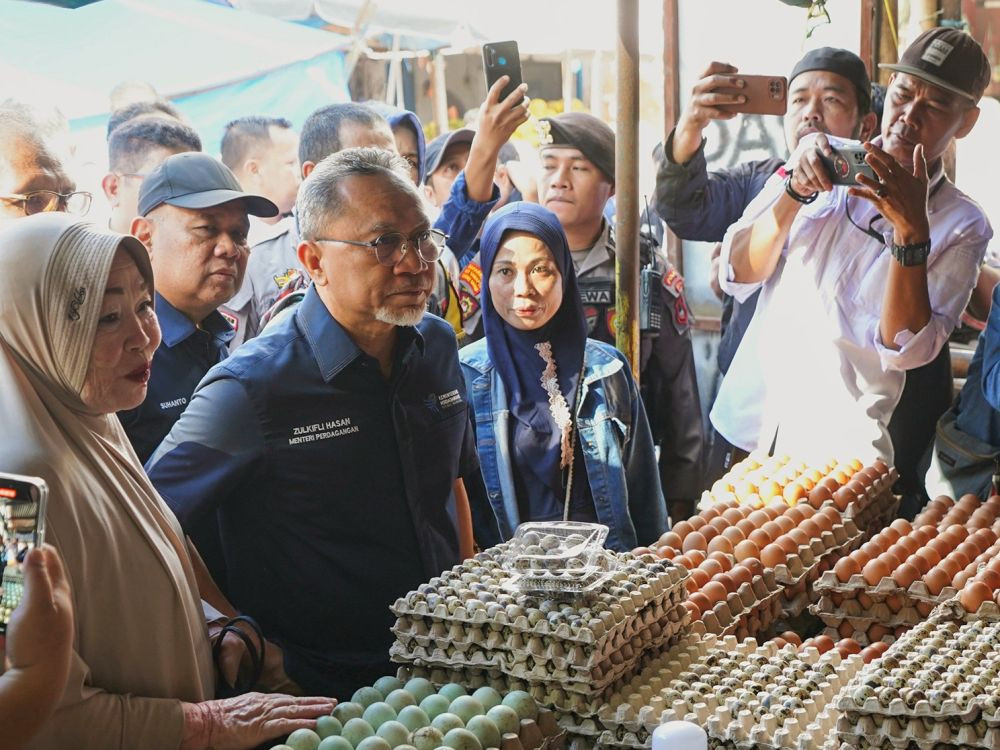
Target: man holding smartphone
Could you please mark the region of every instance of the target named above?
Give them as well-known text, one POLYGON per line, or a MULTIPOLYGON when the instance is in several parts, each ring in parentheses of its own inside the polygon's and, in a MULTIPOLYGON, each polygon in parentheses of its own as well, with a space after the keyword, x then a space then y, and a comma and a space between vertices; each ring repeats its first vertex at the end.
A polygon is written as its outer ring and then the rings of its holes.
POLYGON ((938 355, 966 305, 992 231, 981 209, 945 177, 942 156, 952 141, 969 133, 977 121, 979 100, 990 80, 991 67, 979 44, 965 32, 938 27, 919 36, 891 69, 880 137, 864 145, 877 180, 860 175, 854 187, 834 185, 820 157, 842 142, 821 132, 802 138, 783 168, 773 175, 726 235, 720 260, 720 284, 740 302, 762 290, 746 339, 755 345, 739 347, 713 409, 713 419, 739 408, 744 378, 761 380, 759 446, 818 460, 854 454, 865 460, 894 457, 887 425, 902 392, 907 370, 929 363, 938 355))
MULTIPOLYGON (((777 157, 738 164, 734 168, 708 171, 703 132, 713 120, 730 120, 754 104, 738 93, 718 93, 718 89, 741 89, 745 85, 735 66, 713 61, 695 85, 688 106, 683 110, 673 131, 667 137, 658 170, 653 205, 672 231, 682 239, 718 242, 785 160, 777 157)), ((803 136, 817 132, 861 140, 873 134, 878 122, 870 109, 870 81, 862 60, 847 50, 825 47, 808 52, 793 68, 788 85, 788 108, 783 120, 786 146, 794 152, 803 136)), ((706 479, 710 484, 757 445, 759 429, 759 378, 741 383, 741 405, 712 417, 713 436, 706 467, 706 479)), ((722 337, 718 352, 719 372, 725 376, 755 311, 756 294, 739 303, 727 294, 723 300, 722 337)))

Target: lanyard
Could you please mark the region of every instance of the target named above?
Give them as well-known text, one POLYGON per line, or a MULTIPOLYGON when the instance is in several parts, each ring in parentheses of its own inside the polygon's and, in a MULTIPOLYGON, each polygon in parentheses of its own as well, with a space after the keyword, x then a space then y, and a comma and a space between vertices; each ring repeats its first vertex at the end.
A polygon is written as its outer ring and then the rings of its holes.
MULTIPOLYGON (((848 195, 845 202, 846 213, 848 219, 855 227, 885 246, 885 241, 884 236, 874 229, 874 224, 885 217, 880 213, 876 213, 870 220, 867 228, 863 227, 855 222, 850 212, 850 195, 848 195)), ((941 175, 931 188, 928 195, 928 203, 945 183, 945 176, 943 170, 941 175)))

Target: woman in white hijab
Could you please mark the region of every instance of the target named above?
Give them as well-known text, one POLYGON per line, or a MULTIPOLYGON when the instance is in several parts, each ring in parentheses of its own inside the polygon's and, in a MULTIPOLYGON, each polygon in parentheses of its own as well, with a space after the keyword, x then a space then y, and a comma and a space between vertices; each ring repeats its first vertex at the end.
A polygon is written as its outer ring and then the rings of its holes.
POLYGON ((315 725, 314 718, 331 710, 333 701, 256 693, 215 702, 213 666, 194 568, 178 523, 149 482, 114 413, 137 406, 145 396, 151 358, 161 338, 152 303, 153 281, 148 255, 138 240, 95 228, 64 214, 42 214, 13 221, 0 230, 0 413, 0 471, 39 476, 48 483, 47 538, 64 557, 76 615, 73 656, 68 683, 57 710, 29 748, 177 750, 247 748, 300 727, 315 725))

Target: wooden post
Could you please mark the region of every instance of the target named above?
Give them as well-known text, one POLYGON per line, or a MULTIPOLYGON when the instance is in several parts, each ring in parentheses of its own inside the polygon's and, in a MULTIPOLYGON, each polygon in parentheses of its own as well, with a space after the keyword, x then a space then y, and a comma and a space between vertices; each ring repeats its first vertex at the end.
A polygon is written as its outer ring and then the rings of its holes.
MULTIPOLYGON (((663 72, 664 142, 675 126, 681 110, 679 72, 680 63, 679 46, 679 0, 663 0, 662 17, 664 46, 663 55, 663 72)), ((667 226, 664 233, 665 251, 679 274, 684 275, 683 243, 667 226)))
MULTIPOLYGON (((879 9, 877 33, 878 38, 877 55, 876 63, 897 63, 899 53, 893 33, 894 29, 897 35, 899 31, 898 22, 899 15, 898 8, 898 0, 888 0, 888 2, 880 2, 876 5, 879 9), (886 5, 888 5, 888 15, 886 11, 886 5)), ((876 68, 872 73, 881 85, 887 85, 891 71, 876 68)))
POLYGON ((618 0, 617 9, 618 38, 617 51, 617 117, 615 182, 616 186, 616 346, 628 357, 635 379, 639 379, 639 337, 638 313, 640 261, 639 256, 638 143, 638 63, 638 0, 618 0))
POLYGON ((861 0, 859 55, 869 72, 869 77, 874 81, 877 70, 873 56, 876 22, 876 10, 875 6, 876 0, 861 0))
POLYGON ((561 67, 562 77, 562 89, 563 111, 568 112, 572 111, 572 103, 574 98, 575 88, 575 77, 573 73, 572 66, 573 55, 571 50, 568 49, 564 51, 561 67))
POLYGON ((438 53, 433 58, 434 104, 434 113, 439 135, 449 130, 447 95, 445 68, 445 59, 443 54, 438 53))

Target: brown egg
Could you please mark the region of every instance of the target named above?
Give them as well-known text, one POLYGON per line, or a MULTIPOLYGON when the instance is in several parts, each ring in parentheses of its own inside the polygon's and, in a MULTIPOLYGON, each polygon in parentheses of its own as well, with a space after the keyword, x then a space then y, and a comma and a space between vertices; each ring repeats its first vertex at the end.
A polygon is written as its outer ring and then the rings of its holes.
POLYGON ((754 543, 758 548, 762 548, 772 542, 770 535, 762 529, 757 529, 750 533, 747 537, 749 541, 754 543))
POLYGON ((730 508, 723 512, 722 518, 730 524, 731 526, 736 524, 744 518, 743 513, 737 508, 730 508))
POLYGON ((829 518, 824 513, 817 513, 810 521, 818 526, 821 533, 826 532, 831 532, 833 525, 829 518))
POLYGON ((899 544, 893 544, 887 552, 893 556, 902 563, 906 561, 910 556, 910 552, 903 546, 899 544))
POLYGON ((690 594, 687 601, 691 602, 698 610, 698 614, 699 618, 706 612, 712 609, 714 602, 701 592, 694 592, 696 593, 690 594))
POLYGON ((906 550, 907 555, 912 555, 922 548, 920 544, 913 538, 908 536, 903 536, 898 541, 896 546, 901 547, 906 550))
POLYGON ((732 593, 736 591, 739 586, 732 576, 727 573, 721 573, 713 577, 712 581, 717 582, 723 585, 728 593, 732 593))
POLYGON ((660 536, 659 545, 671 547, 680 550, 682 547, 683 541, 680 535, 675 532, 677 531, 669 531, 660 536))
POLYGON ((909 535, 913 529, 911 523, 905 519, 901 518, 896 518, 889 526, 894 529, 902 535, 909 535))
POLYGON ((700 529, 708 523, 703 517, 697 515, 690 518, 686 521, 690 524, 692 530, 696 531, 700 529))
POLYGON ((787 513, 789 506, 780 498, 769 503, 763 510, 769 515, 771 520, 773 520, 787 513))
POLYGON ((933 549, 939 556, 943 558, 948 556, 954 548, 955 546, 951 537, 946 537, 943 535, 928 541, 925 546, 930 549, 933 549))
POLYGON ((878 558, 886 567, 890 573, 901 565, 902 561, 897 556, 890 552, 885 552, 878 558))
POLYGON ((749 559, 759 559, 760 549, 758 545, 749 539, 741 542, 734 547, 734 553, 737 561, 742 562, 749 559))
POLYGON ((792 631, 786 631, 782 633, 779 636, 789 643, 794 645, 798 647, 802 645, 802 640, 800 636, 796 633, 792 631))
POLYGON ((976 613, 984 602, 992 599, 992 593, 988 586, 981 581, 972 581, 963 587, 959 595, 959 602, 964 607, 967 612, 976 613))
POLYGON ((720 516, 712 519, 709 523, 710 526, 716 529, 718 533, 722 533, 732 525, 724 517, 720 516))
POLYGON ((769 544, 762 549, 760 555, 760 560, 766 568, 775 568, 785 563, 787 555, 778 544, 769 544))
POLYGON ((725 602, 728 595, 728 592, 723 584, 717 581, 710 581, 702 587, 701 592, 714 603, 725 602))
POLYGON ((783 638, 779 636, 774 637, 770 641, 779 649, 780 649, 786 646, 788 642, 783 638))
POLYGON ((745 583, 749 584, 752 580, 752 575, 749 569, 740 564, 733 567, 729 574, 731 578, 735 581, 738 587, 745 583))
POLYGON ((689 571, 689 580, 694 581, 696 591, 699 590, 707 583, 708 583, 711 577, 707 572, 698 567, 695 567, 689 571))
POLYGON ((821 654, 835 648, 835 644, 832 638, 827 635, 822 634, 814 637, 813 641, 814 645, 821 654))
POLYGON ((698 567, 698 569, 703 570, 711 578, 720 573, 724 572, 722 566, 715 560, 705 559, 698 567))
POLYGON ((679 521, 678 523, 674 524, 672 530, 683 540, 684 537, 691 532, 695 530, 689 521, 679 521))
POLYGON ((880 535, 888 540, 890 545, 896 542, 900 537, 900 533, 895 529, 891 526, 884 528, 880 533, 880 535))
POLYGON ((843 515, 832 505, 828 505, 821 509, 816 515, 826 515, 834 526, 841 524, 843 521, 843 515))
POLYGON ((992 592, 1000 589, 1000 573, 992 569, 987 567, 978 572, 975 576, 975 579, 981 581, 987 585, 992 592))
POLYGON ((774 521, 769 521, 761 527, 761 530, 765 532, 772 541, 776 540, 780 536, 784 533, 779 525, 774 521))
POLYGON ((673 562, 678 565, 685 567, 689 571, 698 566, 693 563, 690 560, 686 555, 681 555, 679 554, 673 558, 673 562))
POLYGON ((859 549, 861 551, 871 559, 879 556, 884 550, 876 541, 872 540, 864 543, 859 549))
POLYGON ((798 528, 802 530, 810 539, 816 539, 821 537, 821 530, 815 519, 808 518, 799 524, 798 528))
POLYGON ((704 536, 698 531, 693 531, 684 537, 683 545, 682 549, 685 554, 693 550, 699 550, 704 551, 707 547, 707 541, 704 536))
POLYGON ((870 642, 874 642, 881 641, 883 638, 892 633, 892 629, 883 625, 880 623, 874 623, 867 629, 867 634, 870 642))
POLYGON ((714 552, 720 552, 728 554, 731 554, 733 550, 733 546, 729 539, 722 535, 720 535, 709 541, 707 547, 707 552, 710 554, 714 552))
POLYGON ((710 551, 706 559, 712 559, 717 561, 722 567, 724 571, 728 571, 734 566, 728 553, 728 554, 717 551, 710 551))
POLYGON ((717 536, 719 535, 719 530, 710 524, 707 524, 699 529, 699 534, 700 532, 708 543, 717 536))
POLYGON ((919 571, 921 576, 925 574, 933 567, 927 558, 917 554, 914 554, 907 558, 906 562, 913 565, 919 571))
POLYGON ((812 518, 818 511, 810 505, 806 504, 802 504, 795 507, 800 509, 803 520, 812 518))
POLYGON ((811 541, 807 534, 799 528, 794 528, 786 535, 795 542, 797 546, 805 546, 809 545, 811 541))
POLYGON ((736 526, 744 535, 744 537, 749 538, 749 535, 758 528, 748 517, 739 522, 736 526))
POLYGON ((721 511, 717 506, 710 506, 702 511, 698 514, 707 522, 710 522, 714 519, 720 515, 721 511))
POLYGON ((849 557, 857 563, 859 569, 864 567, 872 557, 862 548, 852 552, 849 557))
POLYGON ((906 601, 902 595, 894 594, 886 597, 885 602, 889 609, 893 613, 898 613, 905 605, 906 601))
POLYGON ((880 657, 881 654, 874 650, 870 647, 863 648, 860 652, 860 656, 865 664, 868 664, 876 659, 880 657))
POLYGON ((889 575, 889 568, 881 558, 877 558, 870 561, 863 569, 862 574, 866 582, 871 586, 875 586, 884 578, 889 575))
POLYGON ((845 599, 844 595, 840 592, 832 591, 829 595, 834 606, 839 608, 841 607, 845 599))
POLYGON ((953 524, 947 527, 946 532, 953 535, 961 541, 963 541, 969 536, 969 532, 964 526, 957 524, 953 524))
POLYGON ((974 577, 975 571, 964 569, 957 574, 956 574, 952 580, 952 586, 958 589, 963 589, 974 577))
POLYGON ((764 566, 760 561, 758 556, 754 556, 746 559, 741 564, 748 569, 753 577, 763 576, 764 572, 764 566))
POLYGON ((797 553, 799 546, 792 537, 786 534, 779 536, 774 543, 787 555, 793 554, 797 553))
POLYGON ((811 506, 818 509, 826 502, 832 500, 833 494, 830 488, 820 483, 815 486, 808 494, 808 501, 811 506))
POLYGON ((808 499, 808 492, 801 482, 797 481, 793 481, 785 487, 782 493, 782 497, 788 505, 793 506, 808 499))
POLYGON ((946 557, 947 558, 942 559, 938 566, 947 576, 949 581, 953 580, 956 575, 962 570, 962 568, 957 561, 946 557))
POLYGON ((929 602, 923 601, 916 601, 915 608, 919 614, 923 617, 927 617, 931 612, 934 608, 935 605, 929 602))
POLYGON ((948 554, 948 559, 953 561, 958 565, 959 569, 964 569, 972 562, 965 553, 957 549, 948 554))
POLYGON ((694 550, 689 550, 686 554, 691 561, 694 566, 700 565, 706 558, 705 554, 702 550, 692 549, 694 550))
POLYGON ((729 540, 734 547, 739 541, 745 540, 745 535, 738 527, 734 526, 724 530, 721 536, 729 540))
POLYGON ((789 508, 784 517, 789 519, 797 526, 800 522, 806 518, 801 506, 797 506, 789 508))
POLYGON ((897 585, 904 589, 908 589, 911 584, 916 580, 921 577, 920 571, 913 565, 905 561, 892 571, 892 578, 897 585))
POLYGON ((679 555, 678 551, 671 547, 663 546, 656 549, 656 553, 660 558, 672 560, 679 555))
POLYGON ((861 572, 861 568, 855 560, 848 556, 839 559, 834 567, 834 572, 838 580, 845 583, 849 580, 851 576, 861 572))
POLYGON ((764 524, 772 520, 770 515, 763 509, 754 511, 746 519, 753 523, 755 528, 762 528, 764 524))
POLYGON ((787 534, 798 524, 786 515, 777 517, 774 522, 778 527, 781 534, 787 534))
POLYGON ((931 503, 941 506, 946 509, 952 507, 956 502, 950 497, 946 495, 940 495, 934 499, 931 503))
POLYGON ((832 499, 838 509, 845 512, 851 503, 856 502, 857 498, 856 494, 849 487, 842 487, 834 492, 832 499))
POLYGON ((688 599, 682 602, 682 603, 689 613, 690 619, 695 621, 701 618, 701 612, 697 605, 688 599))
POLYGON ((869 595, 863 592, 859 592, 856 598, 860 607, 866 611, 870 610, 874 605, 874 601, 869 595))
POLYGON ((968 558, 970 562, 976 558, 980 553, 979 547, 970 541, 964 541, 957 546, 955 553, 959 553, 968 558))
POLYGON ((700 586, 696 579, 689 575, 684 583, 685 589, 689 595, 699 590, 700 586))

